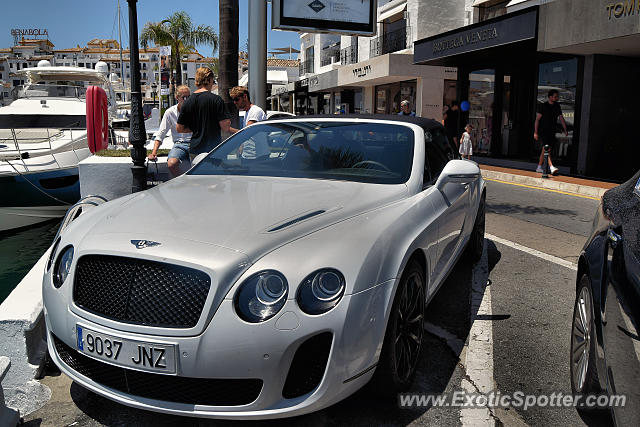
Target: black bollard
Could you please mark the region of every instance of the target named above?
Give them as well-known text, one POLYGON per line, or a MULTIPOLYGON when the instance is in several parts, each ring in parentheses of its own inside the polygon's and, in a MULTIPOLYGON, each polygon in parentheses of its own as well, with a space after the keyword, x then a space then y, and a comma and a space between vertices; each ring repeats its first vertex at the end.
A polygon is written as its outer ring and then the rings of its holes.
POLYGON ((543 163, 542 168, 543 170, 541 178, 548 178, 550 171, 548 157, 549 159, 549 149, 550 149, 549 145, 544 145, 543 163))

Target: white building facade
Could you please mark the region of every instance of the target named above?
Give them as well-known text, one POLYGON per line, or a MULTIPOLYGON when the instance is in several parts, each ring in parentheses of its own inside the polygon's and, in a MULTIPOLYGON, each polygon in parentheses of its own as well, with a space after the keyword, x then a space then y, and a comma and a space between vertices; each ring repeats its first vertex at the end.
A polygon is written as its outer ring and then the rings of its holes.
POLYGON ((327 34, 304 33, 300 35, 300 80, 289 94, 292 107, 288 110, 297 114, 331 114, 350 113, 397 114, 400 110, 400 103, 405 100, 409 101, 416 115, 440 120, 445 106, 455 99, 456 69, 436 66, 416 66, 413 60, 413 44, 417 40, 467 25, 473 21, 473 0, 379 0, 377 12, 377 34, 373 37, 356 37, 327 34))

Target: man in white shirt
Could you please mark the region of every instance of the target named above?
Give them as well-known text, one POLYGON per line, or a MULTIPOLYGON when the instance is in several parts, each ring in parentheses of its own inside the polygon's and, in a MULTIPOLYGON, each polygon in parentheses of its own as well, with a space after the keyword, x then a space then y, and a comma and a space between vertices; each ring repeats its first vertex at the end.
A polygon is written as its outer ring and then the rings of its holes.
POLYGON ((157 161, 157 151, 166 135, 170 131, 174 144, 168 155, 167 165, 169 170, 174 178, 184 172, 181 166, 182 161, 189 166, 189 142, 193 133, 178 133, 176 127, 179 113, 185 100, 190 96, 190 89, 185 85, 177 87, 176 94, 176 99, 179 103, 166 110, 161 121, 159 129, 154 135, 154 147, 148 158, 151 161, 157 161))
MULTIPOLYGON (((260 107, 251 103, 247 87, 238 86, 231 89, 229 93, 232 100, 239 110, 245 111, 243 123, 243 128, 260 121, 266 120, 266 114, 260 107)), ((270 155, 270 151, 269 146, 265 138, 252 137, 240 146, 239 151, 242 159, 256 159, 265 158, 270 155)), ((239 129, 230 128, 232 133, 237 133, 239 129)))

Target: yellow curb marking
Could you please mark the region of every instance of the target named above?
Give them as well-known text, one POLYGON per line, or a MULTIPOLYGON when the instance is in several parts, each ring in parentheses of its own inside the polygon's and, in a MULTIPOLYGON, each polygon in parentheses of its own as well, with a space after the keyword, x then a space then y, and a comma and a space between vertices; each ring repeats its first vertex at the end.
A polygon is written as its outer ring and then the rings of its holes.
POLYGON ((528 188, 545 191, 557 193, 577 197, 599 201, 602 199, 594 197, 581 195, 562 191, 540 187, 532 186, 524 184, 517 183, 504 181, 490 178, 483 177, 483 179, 487 181, 491 181, 505 184, 523 187, 528 188))

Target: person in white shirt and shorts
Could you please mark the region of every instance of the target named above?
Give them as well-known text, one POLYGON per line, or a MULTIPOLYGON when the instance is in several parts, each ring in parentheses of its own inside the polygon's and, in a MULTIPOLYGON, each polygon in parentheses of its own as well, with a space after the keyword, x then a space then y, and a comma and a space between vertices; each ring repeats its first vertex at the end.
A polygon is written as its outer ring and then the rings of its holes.
POLYGON ((459 153, 463 159, 470 159, 471 155, 473 155, 471 135, 472 127, 469 123, 465 127, 465 131, 462 136, 459 148, 459 153))
POLYGON ((176 128, 178 117, 184 102, 190 95, 190 90, 188 86, 182 85, 177 88, 176 93, 176 99, 179 103, 171 107, 166 110, 161 121, 158 131, 154 135, 154 146, 151 153, 147 158, 151 161, 157 161, 157 152, 162 142, 170 130, 171 136, 174 144, 168 155, 167 166, 173 177, 180 175, 187 169, 190 164, 189 151, 189 146, 192 133, 179 133, 176 128), (187 167, 180 166, 183 162, 187 167))

